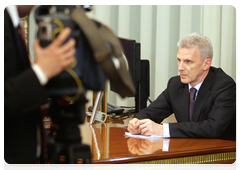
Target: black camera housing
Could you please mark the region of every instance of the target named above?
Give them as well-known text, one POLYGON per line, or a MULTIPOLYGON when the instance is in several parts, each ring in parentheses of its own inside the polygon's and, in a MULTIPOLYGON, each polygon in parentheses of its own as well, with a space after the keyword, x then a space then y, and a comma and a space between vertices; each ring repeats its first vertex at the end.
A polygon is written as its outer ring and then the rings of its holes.
MULTIPOLYGON (((46 47, 51 44, 54 40, 65 27, 69 27, 72 31, 66 42, 71 38, 74 38, 76 42, 76 47, 75 62, 70 67, 65 70, 60 74, 52 79, 47 83, 46 88, 50 96, 58 97, 67 96, 73 96, 79 93, 83 93, 87 90, 100 91, 104 91, 105 89, 106 78, 102 69, 99 64, 95 61, 93 53, 88 41, 83 33, 76 23, 72 20, 69 14, 77 6, 71 5, 42 5, 37 8, 35 12, 35 16, 39 29, 37 35, 38 38, 42 47, 46 47), (72 69, 72 74, 67 70, 68 69, 72 69), (79 84, 76 79, 79 79, 79 84)), ((96 26, 100 27, 100 24, 95 21, 93 21, 96 25, 96 26)), ((88 12, 91 8, 83 8, 88 12)), ((79 6, 77 7, 81 8, 84 6, 79 6)))

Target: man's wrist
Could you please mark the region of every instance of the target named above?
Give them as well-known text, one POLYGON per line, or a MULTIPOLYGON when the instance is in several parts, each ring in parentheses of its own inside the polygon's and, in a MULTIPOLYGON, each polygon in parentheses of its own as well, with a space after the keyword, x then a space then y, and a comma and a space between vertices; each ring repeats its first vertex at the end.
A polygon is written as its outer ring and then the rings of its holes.
POLYGON ((44 72, 42 70, 39 66, 40 65, 34 64, 33 63, 32 68, 38 79, 40 83, 40 84, 44 86, 48 81, 48 79, 44 72))

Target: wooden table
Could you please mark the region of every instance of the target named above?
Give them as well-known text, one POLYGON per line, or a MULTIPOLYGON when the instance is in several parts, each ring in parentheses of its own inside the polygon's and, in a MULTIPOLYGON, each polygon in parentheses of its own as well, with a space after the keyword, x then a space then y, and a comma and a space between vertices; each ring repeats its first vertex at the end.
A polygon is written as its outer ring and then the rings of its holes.
POLYGON ((173 164, 196 164, 219 163, 231 163, 235 162, 236 158, 236 142, 232 141, 216 139, 200 139, 178 138, 161 139, 157 141, 152 142, 146 139, 126 138, 124 135, 127 130, 127 126, 130 118, 124 119, 107 119, 107 123, 100 123, 96 122, 92 125, 89 124, 89 117, 87 117, 85 123, 82 125, 80 125, 81 135, 83 139, 82 143, 89 144, 92 150, 92 157, 93 163, 101 164, 124 163, 142 163, 173 164), (163 143, 168 143, 169 147, 163 149, 163 143))

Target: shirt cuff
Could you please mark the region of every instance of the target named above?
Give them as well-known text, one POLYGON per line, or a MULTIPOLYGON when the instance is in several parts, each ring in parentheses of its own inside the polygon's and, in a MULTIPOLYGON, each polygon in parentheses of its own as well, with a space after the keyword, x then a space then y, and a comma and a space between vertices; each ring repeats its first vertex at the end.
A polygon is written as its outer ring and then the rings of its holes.
POLYGON ((167 137, 165 138, 170 137, 169 124, 167 123, 163 123, 163 137, 167 137))
POLYGON ((48 79, 44 72, 42 70, 37 64, 33 64, 32 67, 32 68, 36 75, 41 85, 45 85, 48 81, 48 79))
POLYGON ((168 152, 169 151, 169 147, 170 139, 163 139, 163 144, 162 151, 167 151, 168 152))

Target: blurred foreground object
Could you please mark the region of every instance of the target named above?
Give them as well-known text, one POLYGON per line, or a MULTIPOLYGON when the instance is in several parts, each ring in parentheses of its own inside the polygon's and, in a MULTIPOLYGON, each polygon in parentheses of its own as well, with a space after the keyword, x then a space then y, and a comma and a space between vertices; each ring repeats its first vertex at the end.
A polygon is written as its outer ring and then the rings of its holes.
POLYGON ((85 105, 86 101, 85 94, 86 90, 101 91, 105 90, 106 79, 109 79, 111 85, 122 98, 135 94, 135 89, 129 72, 127 68, 127 63, 123 55, 121 45, 118 38, 113 33, 113 32, 101 23, 89 19, 85 14, 84 6, 62 5, 42 5, 35 9, 35 18, 39 28, 37 35, 40 41, 41 47, 46 47, 54 41, 54 40, 64 28, 69 27, 72 31, 67 41, 71 38, 74 38, 76 42, 76 48, 75 61, 59 75, 50 80, 46 86, 50 99, 50 107, 49 112, 53 123, 58 124, 58 129, 51 132, 52 134, 56 132, 55 143, 52 144, 51 154, 49 151, 49 156, 52 163, 75 163, 80 160, 84 163, 91 163, 91 152, 89 146, 81 143, 80 131, 77 124, 83 124, 85 120, 85 105), (66 157, 64 161, 59 158, 62 156, 66 157))

